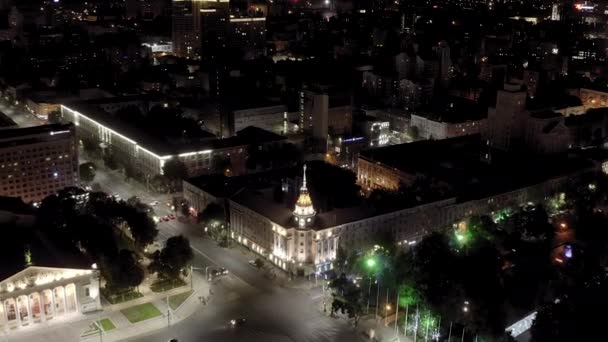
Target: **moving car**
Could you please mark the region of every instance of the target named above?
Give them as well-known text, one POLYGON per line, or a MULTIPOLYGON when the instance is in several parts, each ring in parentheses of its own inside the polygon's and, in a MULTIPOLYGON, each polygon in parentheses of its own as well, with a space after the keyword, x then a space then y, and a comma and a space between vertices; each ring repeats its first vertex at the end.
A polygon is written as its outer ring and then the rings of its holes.
POLYGON ((247 320, 244 318, 236 318, 238 319, 234 319, 230 320, 230 326, 234 327, 241 326, 245 324, 247 320))

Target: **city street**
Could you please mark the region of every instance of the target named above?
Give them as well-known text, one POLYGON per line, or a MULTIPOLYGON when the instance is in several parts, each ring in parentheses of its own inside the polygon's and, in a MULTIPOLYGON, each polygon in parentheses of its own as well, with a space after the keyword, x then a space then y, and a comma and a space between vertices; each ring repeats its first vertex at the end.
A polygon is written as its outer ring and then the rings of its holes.
MULTIPOLYGON (((195 253, 193 264, 197 272, 204 273, 207 266, 221 266, 231 271, 229 276, 216 280, 212 288, 214 292, 210 303, 190 317, 166 329, 133 339, 133 341, 166 341, 172 338, 177 338, 181 341, 281 341, 356 341, 363 340, 354 329, 342 319, 328 317, 321 312, 322 292, 320 287, 310 289, 301 289, 291 285, 285 276, 280 276, 273 280, 267 278, 264 271, 253 268, 247 261, 253 257, 251 253, 239 247, 229 248, 222 248, 209 238, 204 237, 202 229, 188 219, 180 216, 167 222, 162 221, 158 223, 159 233, 158 241, 161 245, 171 236, 182 234, 188 238, 195 253), (229 328, 229 320, 237 318, 246 318, 247 322, 241 326, 229 328)), ((157 200, 161 203, 153 207, 157 216, 163 216, 174 212, 165 203, 171 201, 171 195, 152 195, 143 186, 134 182, 126 183, 120 173, 99 168, 94 181, 99 184, 102 190, 125 199, 134 195, 147 203, 157 200)))

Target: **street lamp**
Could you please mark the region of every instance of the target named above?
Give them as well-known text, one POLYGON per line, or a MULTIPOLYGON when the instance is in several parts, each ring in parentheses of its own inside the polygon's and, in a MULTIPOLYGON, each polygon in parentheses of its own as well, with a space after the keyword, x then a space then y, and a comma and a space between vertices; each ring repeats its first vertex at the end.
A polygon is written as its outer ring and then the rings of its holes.
MULTIPOLYGON (((371 257, 370 257, 365 261, 365 265, 371 270, 375 267, 376 263, 376 262, 375 258, 371 257)), ((371 281, 372 277, 370 273, 369 281, 368 292, 368 299, 367 304, 366 313, 369 314, 369 310, 371 293, 371 281)))

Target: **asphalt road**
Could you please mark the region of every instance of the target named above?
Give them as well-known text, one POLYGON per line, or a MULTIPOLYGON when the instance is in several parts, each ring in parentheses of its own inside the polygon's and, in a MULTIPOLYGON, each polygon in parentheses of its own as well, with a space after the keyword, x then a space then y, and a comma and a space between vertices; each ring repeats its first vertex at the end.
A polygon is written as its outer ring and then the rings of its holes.
MULTIPOLYGON (((280 276, 273 280, 268 279, 266 271, 260 271, 247 263, 253 257, 251 253, 240 248, 222 248, 206 237, 200 227, 183 217, 179 217, 173 221, 160 221, 158 242, 162 245, 167 238, 181 234, 189 238, 195 254, 193 265, 197 272, 204 273, 207 266, 219 266, 230 270, 230 275, 222 279, 216 280, 212 287, 214 293, 210 302, 194 315, 176 324, 129 341, 167 341, 172 338, 177 338, 180 342, 191 341, 257 341, 272 342, 295 341, 364 341, 343 319, 329 318, 320 310, 323 297, 321 288, 306 289, 294 288, 292 283, 284 276, 280 276), (237 327, 229 327, 229 320, 242 317, 248 319, 245 325, 237 327)), ((147 192, 144 187, 135 183, 125 183, 120 173, 99 170, 94 181, 100 184, 101 188, 109 193, 116 194, 125 199, 136 194, 143 202, 161 201, 154 209, 157 216, 164 216, 172 212, 165 204, 172 197, 167 195, 154 195, 147 192)))

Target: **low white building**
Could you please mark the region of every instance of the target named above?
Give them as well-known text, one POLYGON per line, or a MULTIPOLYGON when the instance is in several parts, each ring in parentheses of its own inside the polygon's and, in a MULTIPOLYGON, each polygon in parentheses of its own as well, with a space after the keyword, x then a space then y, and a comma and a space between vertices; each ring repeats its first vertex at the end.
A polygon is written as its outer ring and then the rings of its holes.
POLYGON ((479 134, 485 126, 486 119, 470 120, 459 122, 449 122, 436 119, 433 119, 418 115, 412 114, 411 117, 411 126, 417 127, 419 137, 426 139, 445 139, 474 134, 479 134))
POLYGON ((0 282, 0 330, 14 329, 26 326, 43 323, 61 317, 72 316, 101 309, 99 282, 99 271, 91 269, 78 269, 30 266, 0 282))

